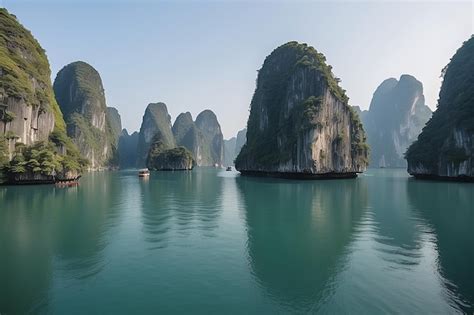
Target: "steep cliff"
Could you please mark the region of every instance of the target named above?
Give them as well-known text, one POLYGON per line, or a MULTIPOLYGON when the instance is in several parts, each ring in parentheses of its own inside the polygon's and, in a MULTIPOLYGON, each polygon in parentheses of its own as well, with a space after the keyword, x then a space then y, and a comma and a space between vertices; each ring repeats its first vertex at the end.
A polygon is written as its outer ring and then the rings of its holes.
POLYGON ((193 120, 192 116, 190 112, 181 113, 176 119, 173 125, 172 130, 175 140, 177 145, 186 147, 190 151, 193 153, 194 158, 196 158, 195 151, 196 153, 198 149, 199 141, 200 134, 193 120))
POLYGON ((234 161, 237 155, 239 154, 242 147, 245 144, 246 140, 246 129, 243 129, 238 132, 236 137, 233 137, 227 140, 224 140, 224 165, 229 166, 234 165, 234 161))
POLYGON ((138 155, 137 154, 138 141, 139 137, 139 133, 135 132, 129 135, 126 129, 123 129, 121 134, 119 138, 118 144, 119 166, 121 169, 132 168, 136 167, 137 159, 138 155))
POLYGON ((367 135, 367 139, 371 149, 370 164, 373 167, 406 167, 406 162, 404 158, 404 154, 409 146, 417 137, 420 133, 422 129, 431 116, 432 112, 425 103, 422 83, 412 76, 406 74, 401 76, 399 81, 393 78, 383 81, 375 91, 368 111, 363 112, 361 116, 367 135))
POLYGON ((368 147, 365 141, 365 133, 357 114, 348 104, 348 99, 344 91, 338 85, 338 79, 333 76, 330 66, 326 65, 324 56, 311 47, 293 41, 276 48, 266 59, 258 75, 256 89, 251 103, 250 114, 247 126, 247 140, 236 160, 236 168, 244 174, 259 174, 315 178, 324 177, 352 177, 365 170, 368 162, 368 147))
POLYGON ((190 113, 189 112, 180 114, 177 118, 172 128, 174 136, 178 145, 183 146, 192 152, 195 161, 198 166, 222 166, 224 162, 224 141, 220 126, 216 116, 211 110, 205 110, 199 114, 194 122, 190 113))
POLYGON ((53 87, 57 101, 63 113, 67 126, 67 133, 73 140, 78 147, 82 155, 89 160, 91 169, 98 169, 112 167, 116 166, 118 160, 116 154, 116 143, 111 128, 110 123, 107 118, 107 109, 104 91, 101 78, 98 72, 90 65, 81 61, 77 61, 70 64, 61 69, 57 75, 53 87))
POLYGON ((63 117, 55 98, 50 79, 51 72, 47 58, 43 49, 30 32, 23 27, 14 16, 10 14, 4 9, 0 9, 0 151, 0 162, 3 167, 3 173, 7 174, 10 179, 20 178, 33 182, 36 177, 49 176, 65 177, 73 173, 77 175, 81 172, 85 162, 80 158, 77 149, 66 135, 63 117))
POLYGON ((162 143, 162 146, 166 147, 167 149, 175 147, 175 142, 171 128, 171 119, 165 103, 152 103, 147 106, 144 114, 139 134, 137 153, 137 166, 142 167, 146 165, 147 156, 151 145, 156 135, 158 135, 158 137, 162 143))
POLYGON ((111 133, 112 133, 112 137, 114 140, 115 145, 117 145, 122 132, 121 116, 120 115, 117 109, 113 107, 107 107, 107 120, 109 121, 111 133))
POLYGON ((50 71, 49 63, 44 51, 28 30, 23 27, 14 16, 9 14, 6 9, 0 9, 0 112, 1 116, 0 123, 0 133, 15 141, 9 141, 9 150, 10 156, 14 149, 14 142, 19 142, 29 146, 36 141, 46 140, 55 127, 60 130, 65 130, 64 122, 58 106, 54 98, 54 94, 51 88, 50 71))
POLYGON ((242 148, 246 142, 247 129, 245 128, 241 130, 237 133, 235 148, 234 152, 236 157, 239 154, 242 148))
POLYGON ((215 114, 210 110, 203 110, 196 118, 196 126, 200 132, 199 143, 196 153, 196 164, 202 166, 222 166, 224 158, 224 149, 223 136, 220 125, 215 114))
POLYGON ((236 137, 232 137, 232 138, 225 140, 224 141, 224 166, 232 166, 234 163, 235 156, 236 141, 236 137))
POLYGON ((418 178, 434 178, 460 180, 474 180, 474 37, 470 37, 457 51, 443 72, 444 76, 442 86, 440 91, 437 110, 435 111, 416 141, 409 148, 406 155, 408 163, 408 172, 418 178))

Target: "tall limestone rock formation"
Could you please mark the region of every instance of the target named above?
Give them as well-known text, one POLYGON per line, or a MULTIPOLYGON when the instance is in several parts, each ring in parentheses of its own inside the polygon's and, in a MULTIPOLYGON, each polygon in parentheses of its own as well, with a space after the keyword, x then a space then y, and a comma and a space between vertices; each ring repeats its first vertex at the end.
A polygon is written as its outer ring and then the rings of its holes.
POLYGON ((222 166, 224 163, 224 141, 220 126, 216 116, 211 110, 205 110, 197 116, 195 123, 190 113, 189 112, 180 114, 177 118, 173 126, 173 133, 177 144, 186 148, 192 152, 195 161, 198 166, 222 166))
POLYGON ((409 146, 417 137, 420 133, 422 129, 431 116, 432 112, 425 103, 422 83, 412 76, 406 74, 401 76, 399 81, 393 78, 383 81, 375 91, 368 111, 364 111, 361 116, 367 135, 367 139, 371 149, 370 160, 371 167, 406 167, 406 162, 404 158, 404 154, 409 146))
POLYGON ((196 118, 196 126, 201 134, 199 147, 196 153, 196 163, 201 166, 222 166, 224 158, 224 151, 223 136, 220 125, 215 114, 210 110, 203 110, 196 118))
POLYGON ((101 78, 99 74, 93 67, 86 63, 81 61, 77 61, 70 64, 61 69, 57 75, 53 86, 57 101, 63 113, 67 126, 67 132, 79 148, 82 155, 89 160, 91 169, 97 169, 115 167, 118 162, 116 151, 116 142, 112 133, 111 125, 107 118, 107 109, 104 91, 101 78))
POLYGON ((236 137, 232 137, 232 138, 225 140, 224 141, 224 165, 227 166, 231 166, 234 164, 235 154, 236 141, 236 137))
POLYGON ((224 140, 224 163, 226 166, 230 166, 234 164, 234 161, 237 155, 239 154, 242 147, 245 144, 246 140, 246 135, 247 129, 243 129, 238 132, 236 137, 233 137, 228 140, 224 140))
POLYGON ((246 141, 247 129, 245 128, 241 130, 240 130, 237 135, 236 140, 235 151, 234 149, 235 156, 238 156, 243 146, 245 145, 246 141))
POLYGON ((190 112, 181 113, 176 119, 172 127, 172 132, 174 136, 177 145, 183 146, 193 153, 194 158, 196 159, 195 153, 198 149, 200 140, 200 133, 195 124, 193 120, 192 116, 190 112))
MULTIPOLYGON (((139 166, 142 166, 143 161, 147 168, 154 170, 191 170, 194 166, 194 160, 191 152, 183 146, 177 147, 171 128, 171 118, 164 103, 154 103, 147 106, 140 131, 138 143, 138 152, 139 166)), ((183 116, 183 122, 187 118, 183 116)), ((184 135, 187 132, 183 130, 184 135)))
POLYGON ((147 158, 150 147, 156 135, 158 135, 158 137, 162 143, 163 148, 169 149, 175 147, 175 141, 171 129, 171 119, 165 103, 150 103, 147 107, 144 114, 139 134, 137 153, 137 167, 145 167, 147 158))
POLYGON ((7 166, 10 179, 18 182, 22 180, 31 182, 51 179, 56 173, 56 177, 74 177, 79 174, 82 169, 84 161, 80 159, 77 149, 66 135, 66 129, 62 114, 54 96, 50 77, 51 73, 49 63, 44 50, 28 30, 21 25, 14 15, 9 14, 6 9, 0 8, 0 164, 0 168, 7 166))
POLYGON ((353 177, 366 169, 368 162, 368 147, 365 141, 365 132, 357 114, 349 105, 345 91, 338 86, 338 79, 332 74, 331 66, 326 65, 325 57, 312 47, 294 42, 290 42, 277 48, 266 58, 257 78, 256 90, 253 96, 247 128, 247 140, 236 160, 236 167, 242 174, 271 175, 293 177, 322 178, 331 177, 353 177))
POLYGON ((115 145, 117 146, 120 137, 122 132, 122 128, 121 117, 117 109, 113 107, 107 107, 107 120, 108 120, 110 124, 110 128, 115 145))
POLYGON ((61 113, 55 100, 51 85, 49 63, 43 49, 30 32, 23 27, 14 16, 9 14, 6 9, 0 9, 0 116, 0 134, 10 139, 8 147, 9 154, 13 153, 15 141, 26 145, 30 145, 37 141, 47 140, 54 128, 64 130, 65 128, 61 113))
POLYGON ((139 134, 136 131, 129 135, 127 130, 123 129, 119 138, 118 144, 119 166, 120 169, 132 168, 136 167, 137 159, 138 156, 137 153, 139 134))
POLYGON ((439 96, 437 109, 418 138, 409 148, 406 155, 408 163, 408 172, 418 178, 434 178, 460 180, 474 180, 474 37, 470 37, 458 50, 444 70, 443 68, 444 77, 439 96))

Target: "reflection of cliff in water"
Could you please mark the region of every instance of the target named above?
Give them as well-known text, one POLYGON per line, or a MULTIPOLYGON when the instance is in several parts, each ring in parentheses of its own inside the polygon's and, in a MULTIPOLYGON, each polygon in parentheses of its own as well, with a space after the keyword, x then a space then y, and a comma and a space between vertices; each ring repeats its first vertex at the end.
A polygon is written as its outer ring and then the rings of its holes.
POLYGON ((29 198, 25 198, 24 188, 10 187, 1 189, 0 202, 2 206, 0 212, 0 313, 12 314, 23 313, 34 310, 46 296, 48 289, 51 285, 52 271, 53 246, 50 233, 53 225, 47 214, 47 205, 51 205, 54 199, 54 190, 47 186, 41 186, 37 193, 30 194, 29 198))
POLYGON ((106 245, 105 234, 110 227, 116 224, 118 218, 114 211, 113 203, 120 195, 120 185, 107 173, 88 176, 82 180, 80 187, 59 189, 52 186, 6 187, 1 190, 0 199, 2 206, 0 210, 0 287, 0 313, 25 313, 29 311, 37 312, 46 308, 48 290, 53 284, 53 263, 66 266, 60 268, 68 279, 82 279, 92 276, 101 270, 103 263, 101 253, 106 245))
POLYGON ((439 272, 443 276, 446 288, 449 289, 451 302, 466 313, 472 313, 474 309, 474 238, 472 233, 474 226, 474 185, 470 184, 442 182, 430 182, 410 180, 407 186, 407 191, 410 201, 419 213, 433 226, 435 234, 438 254, 439 272))
POLYGON ((370 192, 369 197, 370 205, 373 210, 370 225, 376 245, 375 249, 379 252, 384 253, 380 257, 398 268, 411 268, 411 266, 419 264, 422 257, 422 248, 426 241, 422 235, 427 231, 422 229, 426 224, 423 219, 416 216, 413 211, 407 204, 407 193, 406 189, 407 181, 407 176, 404 170, 382 169, 373 171, 378 176, 371 176, 368 187, 370 192))
POLYGON ((177 233, 181 235, 187 235, 198 230, 205 236, 212 236, 214 231, 217 227, 219 217, 222 210, 221 204, 221 197, 223 188, 222 178, 216 176, 215 169, 198 168, 192 171, 166 172, 153 172, 148 180, 141 180, 140 185, 142 197, 141 203, 143 228, 145 233, 145 240, 151 244, 152 249, 167 246, 171 233, 177 233))
POLYGON ((295 181, 271 180, 256 178, 238 177, 236 181, 244 204, 248 238, 248 253, 251 266, 257 281, 265 288, 272 298, 292 310, 307 313, 320 298, 327 283, 337 272, 337 262, 344 258, 346 245, 351 241, 354 224, 358 221, 367 205, 367 191, 366 182, 359 180, 316 181, 295 181))
POLYGON ((116 212, 118 203, 121 201, 122 187, 118 179, 119 173, 91 173, 86 179, 82 181, 80 189, 74 190, 63 190, 64 194, 56 197, 55 202, 62 213, 57 216, 55 227, 53 231, 57 254, 61 257, 61 263, 67 264, 66 268, 73 278, 85 278, 98 274, 105 264, 101 255, 107 244, 106 234, 109 229, 117 225, 120 214, 116 212))

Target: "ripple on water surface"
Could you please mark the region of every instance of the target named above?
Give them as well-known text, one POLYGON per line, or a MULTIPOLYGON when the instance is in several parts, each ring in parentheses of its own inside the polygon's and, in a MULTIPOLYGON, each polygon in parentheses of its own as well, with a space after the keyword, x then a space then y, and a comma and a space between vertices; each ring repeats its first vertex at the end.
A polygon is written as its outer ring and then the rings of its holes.
POLYGON ((471 230, 474 225, 474 185, 411 180, 404 170, 371 170, 357 179, 326 181, 306 181, 243 177, 234 172, 211 169, 196 169, 191 172, 153 172, 148 180, 139 180, 135 170, 86 174, 77 188, 59 189, 50 186, 0 187, 0 313, 48 312, 53 313, 226 313, 230 310, 253 314, 297 313, 472 313, 474 297, 474 241, 471 230))

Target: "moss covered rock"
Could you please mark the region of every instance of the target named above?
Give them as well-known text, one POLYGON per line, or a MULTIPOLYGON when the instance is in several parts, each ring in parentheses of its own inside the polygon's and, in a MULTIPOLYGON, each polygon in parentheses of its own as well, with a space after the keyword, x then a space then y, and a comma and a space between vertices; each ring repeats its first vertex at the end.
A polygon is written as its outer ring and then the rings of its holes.
POLYGON ((187 148, 181 147, 170 148, 161 140, 158 134, 151 145, 147 158, 146 166, 152 170, 191 170, 194 165, 194 160, 192 154, 187 148))
POLYGON ((30 32, 21 25, 16 18, 4 9, 0 9, 0 151, 0 163, 4 171, 10 178, 14 175, 33 182, 40 176, 52 176, 56 174, 79 174, 87 163, 81 158, 77 148, 67 136, 63 117, 55 98, 50 79, 51 74, 48 60, 43 49, 30 32), (42 154, 39 161, 38 152, 42 154))
POLYGON ((81 61, 77 61, 70 64, 61 69, 57 75, 53 85, 56 98, 64 115, 65 120, 67 124, 67 132, 79 148, 81 154, 89 160, 91 169, 96 169, 114 167, 118 165, 117 148, 117 143, 107 113, 107 109, 104 91, 101 78, 98 72, 90 65, 81 61))
POLYGON ((310 177, 314 178, 325 177, 352 177, 366 169, 368 162, 368 146, 365 141, 365 132, 357 114, 348 104, 348 98, 343 89, 339 87, 338 80, 333 74, 323 55, 308 45, 295 42, 289 42, 275 49, 266 59, 258 74, 256 90, 251 102, 250 114, 247 126, 247 140, 236 160, 236 168, 244 174, 266 174, 283 176, 310 177))
POLYGON ((107 119, 109 122, 112 134, 112 136, 114 140, 116 145, 117 145, 122 132, 122 128, 121 117, 117 109, 113 107, 107 107, 107 119))
POLYGON ((224 163, 224 141, 220 126, 216 116, 211 110, 205 110, 197 116, 196 121, 193 121, 191 114, 188 112, 180 114, 175 121, 172 130, 177 144, 185 147, 192 152, 194 158, 198 166, 222 166, 224 163))
POLYGON ((30 145, 36 141, 45 140, 54 129, 61 131, 65 131, 65 124, 51 87, 50 68, 45 52, 31 33, 20 24, 14 15, 9 14, 6 9, 0 8, 0 15, 0 134, 10 131, 18 137, 18 142, 30 145))
POLYGON ((137 153, 137 167, 145 167, 148 154, 151 144, 158 139, 162 142, 161 144, 163 148, 170 149, 175 147, 175 141, 171 129, 171 117, 168 112, 166 104, 160 102, 158 103, 150 103, 147 107, 144 114, 139 134, 137 153))

